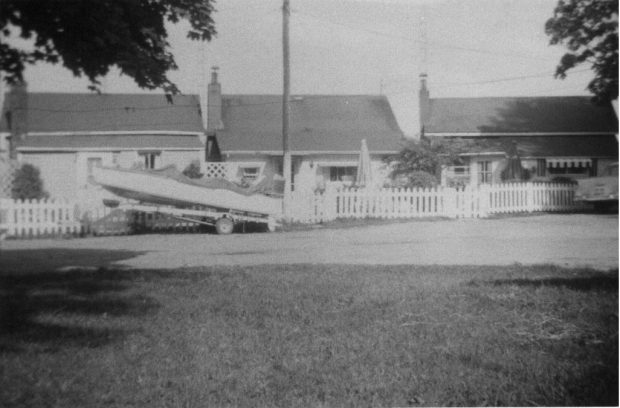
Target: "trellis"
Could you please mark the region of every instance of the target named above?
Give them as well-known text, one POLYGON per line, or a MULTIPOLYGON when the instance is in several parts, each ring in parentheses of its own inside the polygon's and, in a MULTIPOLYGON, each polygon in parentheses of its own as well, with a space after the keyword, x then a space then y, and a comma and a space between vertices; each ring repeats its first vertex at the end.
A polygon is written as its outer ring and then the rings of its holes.
POLYGON ((13 181, 19 165, 17 161, 2 157, 0 157, 0 198, 11 198, 11 193, 13 181))
POLYGON ((232 169, 231 163, 219 162, 208 162, 203 164, 202 170, 204 174, 204 177, 209 178, 220 178, 229 179, 231 176, 231 167, 232 169))

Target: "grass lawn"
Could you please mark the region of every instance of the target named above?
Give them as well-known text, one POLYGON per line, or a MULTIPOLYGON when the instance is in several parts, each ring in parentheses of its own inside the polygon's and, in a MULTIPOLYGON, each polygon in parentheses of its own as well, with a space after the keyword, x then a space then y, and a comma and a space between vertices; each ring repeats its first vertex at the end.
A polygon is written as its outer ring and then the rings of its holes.
POLYGON ((334 406, 503 405, 618 405, 618 274, 545 267, 340 266, 290 265, 160 271, 104 270, 0 276, 0 406, 83 407, 334 406))

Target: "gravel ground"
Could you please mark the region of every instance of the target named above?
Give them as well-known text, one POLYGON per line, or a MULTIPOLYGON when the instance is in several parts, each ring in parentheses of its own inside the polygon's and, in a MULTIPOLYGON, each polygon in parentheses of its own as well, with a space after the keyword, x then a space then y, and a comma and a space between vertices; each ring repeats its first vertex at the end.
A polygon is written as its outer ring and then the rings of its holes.
POLYGON ((0 271, 27 270, 34 272, 44 268, 96 267, 110 265, 121 265, 134 268, 173 268, 189 266, 312 263, 373 264, 501 265, 517 263, 526 264, 548 263, 570 267, 590 267, 604 270, 618 267, 618 215, 579 214, 559 215, 554 214, 475 220, 418 220, 396 223, 348 228, 320 228, 307 231, 222 235, 208 234, 173 234, 21 241, 11 240, 3 242, 0 257, 0 271))

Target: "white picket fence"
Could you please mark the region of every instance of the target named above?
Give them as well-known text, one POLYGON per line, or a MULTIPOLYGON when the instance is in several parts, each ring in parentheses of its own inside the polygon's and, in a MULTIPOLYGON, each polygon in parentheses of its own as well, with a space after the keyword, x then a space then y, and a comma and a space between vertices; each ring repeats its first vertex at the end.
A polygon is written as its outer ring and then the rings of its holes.
POLYGON ((65 200, 24 200, 0 199, 0 235, 5 235, 11 237, 30 237, 49 236, 67 234, 78 234, 81 230, 81 224, 79 220, 79 211, 76 203, 65 200))
POLYGON ((439 187, 430 189, 408 188, 378 189, 355 189, 327 190, 321 193, 297 192, 293 193, 289 218, 294 221, 304 223, 316 223, 330 221, 339 218, 411 218, 434 217, 465 218, 480 218, 499 213, 512 213, 542 211, 569 211, 579 209, 583 206, 573 200, 575 185, 539 183, 509 183, 496 185, 486 185, 456 189, 439 187))
MULTIPOLYGON (((318 223, 331 221, 340 218, 421 218, 425 217, 480 218, 494 214, 542 211, 568 211, 580 209, 583 205, 573 201, 575 185, 540 183, 515 183, 457 189, 440 187, 431 189, 354 189, 327 190, 321 193, 294 191, 291 200, 289 217, 293 222, 308 223, 318 223)), ((63 200, 19 201, 8 199, 0 199, 0 235, 22 238, 61 235, 78 235, 88 233, 107 233, 97 229, 96 221, 108 217, 113 226, 115 222, 122 224, 127 220, 110 213, 110 209, 99 203, 81 203, 63 200)), ((145 219, 140 221, 147 227, 162 229, 183 227, 188 230, 189 226, 166 220, 145 219)))

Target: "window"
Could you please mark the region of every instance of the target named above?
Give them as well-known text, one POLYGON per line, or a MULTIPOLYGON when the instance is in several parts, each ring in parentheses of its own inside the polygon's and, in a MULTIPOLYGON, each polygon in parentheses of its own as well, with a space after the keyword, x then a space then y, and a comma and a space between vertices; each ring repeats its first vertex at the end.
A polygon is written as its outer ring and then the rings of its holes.
POLYGON ((159 166, 159 157, 161 153, 162 152, 140 152, 139 155, 143 157, 144 168, 147 169, 154 169, 159 166))
POLYGON ((100 158, 96 158, 92 157, 87 159, 87 181, 92 184, 94 184, 93 173, 93 169, 102 165, 102 159, 100 158))
POLYGON ((330 168, 330 181, 342 181, 346 179, 355 179, 357 172, 357 168, 353 166, 335 166, 330 168))
POLYGON ((260 169, 259 167, 242 167, 241 170, 243 179, 250 181, 256 180, 258 177, 260 169))
POLYGON ((491 184, 492 182, 492 171, 491 162, 489 161, 479 161, 478 164, 478 184, 491 184))

